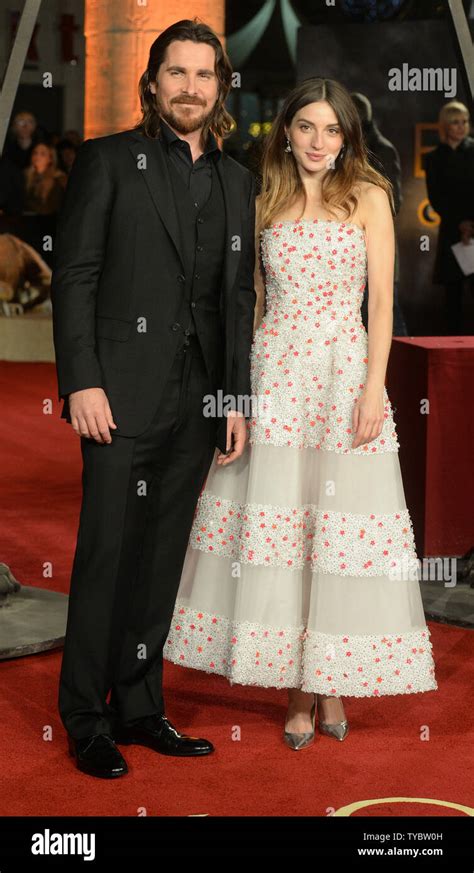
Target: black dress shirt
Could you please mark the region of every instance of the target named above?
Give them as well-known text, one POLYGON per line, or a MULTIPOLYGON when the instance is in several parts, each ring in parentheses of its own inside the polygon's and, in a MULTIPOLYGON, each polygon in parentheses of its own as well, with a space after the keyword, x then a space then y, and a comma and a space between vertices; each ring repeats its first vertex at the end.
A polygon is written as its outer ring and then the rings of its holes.
POLYGON ((162 118, 161 120, 161 133, 160 140, 163 144, 167 155, 179 172, 190 192, 196 206, 202 207, 210 196, 212 181, 212 171, 209 161, 212 159, 216 161, 220 159, 221 153, 214 135, 210 131, 204 152, 194 163, 189 143, 178 136, 162 118))

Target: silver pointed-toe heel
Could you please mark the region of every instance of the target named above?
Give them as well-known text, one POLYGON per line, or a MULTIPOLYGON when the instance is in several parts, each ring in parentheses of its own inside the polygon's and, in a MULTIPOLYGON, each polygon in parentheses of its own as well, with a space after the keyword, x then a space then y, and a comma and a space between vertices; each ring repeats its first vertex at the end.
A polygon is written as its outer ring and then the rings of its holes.
POLYGON ((336 723, 328 723, 324 722, 319 719, 318 722, 318 728, 320 733, 336 739, 343 742, 349 731, 349 724, 347 719, 336 723))
POLYGON ((311 710, 312 731, 300 733, 290 732, 284 729, 284 741, 292 750, 300 750, 309 746, 314 742, 315 734, 315 721, 316 697, 311 710))
POLYGON ((349 731, 349 725, 347 719, 341 722, 333 724, 323 723, 325 722, 319 722, 318 727, 321 733, 341 741, 345 739, 349 731))

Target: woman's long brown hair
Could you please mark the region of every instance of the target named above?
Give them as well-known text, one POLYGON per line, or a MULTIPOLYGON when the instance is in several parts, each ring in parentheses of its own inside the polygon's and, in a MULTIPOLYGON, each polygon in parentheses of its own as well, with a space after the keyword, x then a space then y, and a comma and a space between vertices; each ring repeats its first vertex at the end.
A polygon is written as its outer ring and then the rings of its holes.
POLYGON ((160 130, 160 117, 156 97, 150 90, 149 85, 151 81, 156 81, 158 71, 165 58, 168 47, 172 42, 190 40, 196 43, 206 43, 212 46, 215 52, 215 70, 219 84, 218 98, 211 116, 201 132, 205 143, 210 129, 217 138, 224 139, 230 135, 235 124, 234 119, 223 106, 232 85, 232 68, 229 58, 216 33, 207 25, 195 17, 193 20, 184 19, 175 23, 162 32, 150 48, 148 64, 139 81, 138 88, 142 112, 142 117, 134 129, 142 128, 147 137, 156 138, 160 130))
POLYGON ((260 230, 270 225, 277 214, 283 212, 301 196, 305 199, 305 192, 293 153, 285 151, 286 143, 285 127, 289 128, 296 113, 305 106, 314 102, 325 101, 333 108, 343 135, 345 148, 343 156, 339 154, 332 169, 325 174, 322 183, 322 204, 333 215, 338 208, 344 210, 349 218, 357 205, 356 186, 361 182, 370 182, 383 188, 387 194, 394 214, 394 203, 391 183, 370 165, 358 113, 348 90, 336 80, 318 77, 307 79, 291 91, 274 121, 265 142, 262 160, 261 192, 257 206, 257 239, 260 230))
POLYGON ((357 204, 357 187, 360 182, 371 182, 386 191, 394 215, 393 184, 369 164, 369 153, 365 144, 358 112, 347 89, 334 79, 311 78, 304 81, 289 93, 273 124, 264 144, 261 166, 261 191, 256 203, 255 241, 256 265, 254 280, 257 296, 254 315, 254 332, 261 322, 265 308, 265 277, 261 251, 260 231, 272 224, 276 217, 302 198, 304 202, 303 213, 306 205, 306 196, 294 155, 286 150, 285 128, 289 128, 296 113, 309 103, 317 103, 324 99, 333 108, 343 135, 344 154, 337 157, 333 168, 324 175, 321 187, 322 205, 337 218, 336 210, 341 208, 349 219, 357 204))

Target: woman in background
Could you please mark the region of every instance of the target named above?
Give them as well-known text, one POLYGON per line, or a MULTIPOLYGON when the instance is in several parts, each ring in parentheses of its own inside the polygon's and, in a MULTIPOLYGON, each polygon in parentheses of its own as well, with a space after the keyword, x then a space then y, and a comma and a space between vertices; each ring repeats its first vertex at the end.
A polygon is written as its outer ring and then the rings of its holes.
POLYGON ((433 277, 433 282, 444 285, 445 296, 446 330, 447 335, 461 335, 468 332, 463 323, 463 292, 465 284, 469 285, 470 291, 474 296, 474 273, 466 278, 451 249, 452 244, 462 241, 468 245, 474 234, 474 140, 470 135, 470 118, 467 106, 457 101, 451 101, 442 107, 439 116, 439 130, 440 144, 425 156, 425 166, 428 197, 432 206, 441 217, 433 277))
POLYGON ((54 148, 45 143, 39 143, 33 148, 30 165, 24 169, 25 183, 25 211, 43 215, 55 215, 59 211, 67 181, 67 175, 57 167, 57 161, 56 152, 54 148))

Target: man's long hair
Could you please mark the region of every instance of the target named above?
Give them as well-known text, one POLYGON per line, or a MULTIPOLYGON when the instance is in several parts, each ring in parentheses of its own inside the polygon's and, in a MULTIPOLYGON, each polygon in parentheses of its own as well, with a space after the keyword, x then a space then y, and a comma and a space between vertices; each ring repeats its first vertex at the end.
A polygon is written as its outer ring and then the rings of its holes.
POLYGON ((215 71, 219 82, 218 96, 213 112, 203 128, 202 136, 205 143, 210 129, 216 137, 224 139, 232 132, 235 122, 224 106, 225 101, 231 88, 233 71, 227 54, 215 32, 197 18, 191 20, 184 19, 176 22, 161 33, 153 43, 150 49, 148 65, 140 79, 138 88, 142 112, 142 117, 134 129, 142 128, 147 137, 156 138, 160 131, 160 117, 157 102, 158 95, 152 93, 149 86, 151 81, 156 81, 159 68, 165 59, 168 47, 172 42, 190 40, 196 43, 206 43, 212 46, 215 52, 215 71))

